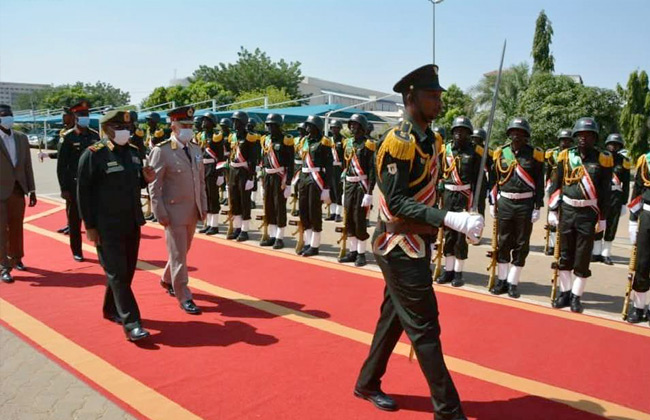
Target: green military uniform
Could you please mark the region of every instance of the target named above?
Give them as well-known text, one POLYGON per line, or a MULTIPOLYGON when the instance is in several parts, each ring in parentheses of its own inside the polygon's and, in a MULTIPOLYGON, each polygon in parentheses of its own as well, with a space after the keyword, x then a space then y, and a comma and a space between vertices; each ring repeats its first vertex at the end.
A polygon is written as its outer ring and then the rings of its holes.
MULTIPOLYGON (((557 140, 561 143, 556 147, 546 150, 545 155, 545 189, 550 197, 550 189, 554 178, 557 174, 557 161, 559 153, 570 146, 566 144, 563 144, 564 140, 570 139, 571 144, 573 142, 572 131, 571 129, 560 129, 557 135, 557 140)), ((546 251, 546 255, 553 255, 556 241, 556 226, 547 225, 546 228, 549 229, 548 250, 546 251)))
MULTIPOLYGON (((529 252, 530 238, 533 224, 539 216, 539 209, 543 207, 544 189, 543 171, 544 153, 542 149, 533 147, 525 142, 516 150, 512 142, 495 149, 493 179, 495 180, 491 194, 491 203, 496 203, 496 212, 498 219, 498 280, 490 292, 498 295, 508 293, 509 297, 518 298, 519 294, 517 289, 522 270, 529 252)), ((515 118, 510 123, 507 130, 507 136, 515 130, 523 130, 529 139, 530 129, 528 122, 522 118, 515 118)))
MULTIPOLYGON (((345 139, 340 131, 330 136, 333 144, 332 155, 331 187, 331 196, 332 202, 330 205, 330 217, 325 220, 342 222, 342 212, 343 184, 342 179, 344 160, 344 147, 345 139)), ((336 120, 331 123, 332 128, 336 127, 340 130, 342 127, 341 121, 336 120)))
MULTIPOLYGON (((132 144, 119 145, 106 138, 85 149, 81 156, 78 168, 78 193, 79 211, 87 229, 97 229, 100 241, 97 245, 99 260, 107 276, 107 286, 104 297, 103 312, 105 318, 119 322, 123 325, 129 339, 133 340, 141 324, 140 312, 131 285, 136 268, 140 239, 140 227, 145 223, 140 203, 140 189, 146 186, 142 173, 142 163, 137 147, 132 144)), ((123 111, 109 111, 102 119, 102 124, 128 122, 129 114, 123 111)))
MULTIPOLYGON (((559 210, 560 257, 558 278, 561 292, 552 304, 557 308, 570 306, 573 312, 582 312, 583 308, 580 299, 584 291, 586 279, 592 275, 589 268, 596 229, 605 218, 609 207, 611 192, 610 182, 612 177, 613 157, 609 152, 601 152, 592 146, 587 145, 582 149, 575 147, 563 150, 558 156, 557 176, 552 182, 549 209, 554 215, 549 214, 549 220, 556 219, 559 210), (576 277, 572 286, 571 269, 576 277)), ((592 118, 582 118, 577 121, 573 131, 573 136, 583 132, 590 132, 598 136, 598 126, 592 118)))
POLYGON ((197 143, 204 145, 202 159, 205 173, 204 177, 206 186, 207 206, 207 214, 205 227, 199 232, 213 235, 218 233, 218 218, 221 207, 220 194, 220 186, 225 183, 224 175, 226 159, 224 155, 224 137, 222 132, 217 133, 215 130, 206 130, 196 134, 197 143))

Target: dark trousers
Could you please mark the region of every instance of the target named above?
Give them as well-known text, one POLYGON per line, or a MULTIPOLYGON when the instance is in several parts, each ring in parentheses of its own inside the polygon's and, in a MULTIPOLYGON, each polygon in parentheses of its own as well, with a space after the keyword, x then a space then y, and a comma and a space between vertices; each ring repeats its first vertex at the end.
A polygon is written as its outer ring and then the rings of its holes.
POLYGON ((300 178, 299 187, 299 215, 302 225, 305 230, 311 229, 316 232, 322 232, 322 203, 320 198, 321 194, 321 190, 314 182, 300 178))
POLYGON ((366 219, 367 219, 368 207, 361 207, 361 205, 366 191, 360 182, 345 182, 345 201, 344 205, 345 215, 345 227, 349 237, 355 237, 359 240, 364 241, 369 238, 366 219))
POLYGON ((330 189, 332 203, 340 205, 342 204, 343 189, 344 187, 341 178, 342 170, 342 166, 333 166, 331 173, 331 191, 330 189))
POLYGON ((82 255, 81 221, 78 206, 76 186, 73 191, 70 192, 70 200, 66 200, 66 212, 69 229, 69 241, 71 250, 74 255, 82 255))
MULTIPOLYGON (((468 255, 468 245, 465 234, 449 229, 445 229, 443 252, 444 256, 454 256, 458 259, 463 260, 467 259, 468 255)), ((455 191, 445 190, 443 197, 443 209, 450 211, 459 212, 468 210, 469 198, 461 192, 455 191)))
POLYGON ((572 207, 565 203, 561 203, 561 208, 559 229, 560 239, 560 253, 559 270, 572 270, 576 276, 587 278, 591 276, 590 265, 591 258, 595 235, 595 228, 597 221, 597 216, 596 211, 588 207, 582 208, 572 207))
POLYGON ((216 184, 218 176, 215 173, 205 177, 205 181, 207 201, 207 212, 213 214, 218 214, 221 208, 220 203, 220 195, 219 193, 220 187, 216 184))
POLYGON ((23 242, 23 223, 25 211, 25 194, 19 184, 15 183, 12 193, 6 200, 0 200, 0 269, 9 271, 24 255, 23 242))
POLYGON ((515 266, 523 267, 529 252, 530 238, 532 231, 531 215, 526 217, 520 217, 504 219, 498 217, 498 263, 511 263, 515 266))
POLYGON ((245 185, 249 178, 249 171, 245 168, 231 168, 230 177, 228 183, 229 197, 231 209, 234 216, 242 216, 242 220, 250 220, 251 216, 251 191, 245 191, 245 185))
POLYGON ((633 289, 638 292, 647 292, 650 288, 650 252, 647 250, 650 250, 650 211, 641 210, 638 223, 639 223, 639 228, 637 238, 637 260, 633 289))
POLYGON ((595 240, 599 241, 603 239, 608 242, 612 242, 615 238, 618 227, 621 211, 621 205, 615 201, 610 208, 606 218, 606 228, 604 232, 600 232, 595 235, 595 240))
POLYGON ((403 331, 405 331, 412 343, 421 369, 430 388, 436 419, 464 419, 457 391, 444 361, 440 338, 437 302, 432 286, 431 277, 429 244, 426 245, 427 253, 426 258, 411 259, 398 247, 386 256, 374 255, 382 271, 386 284, 380 315, 373 338, 369 354, 362 367, 356 384, 357 388, 369 391, 378 390, 389 359, 403 331))
POLYGON ((287 201, 284 196, 284 192, 282 188, 283 184, 283 179, 282 174, 266 174, 263 180, 264 190, 264 212, 265 221, 269 224, 276 225, 279 227, 285 227, 287 223, 286 205, 287 201))
POLYGON ((106 316, 116 315, 120 317, 125 329, 129 331, 140 325, 140 312, 134 295, 132 291, 131 286, 136 267, 140 240, 140 228, 138 227, 125 234, 119 234, 108 232, 100 232, 100 244, 97 248, 100 263, 104 269, 107 277, 107 286, 104 298, 103 311, 106 316))

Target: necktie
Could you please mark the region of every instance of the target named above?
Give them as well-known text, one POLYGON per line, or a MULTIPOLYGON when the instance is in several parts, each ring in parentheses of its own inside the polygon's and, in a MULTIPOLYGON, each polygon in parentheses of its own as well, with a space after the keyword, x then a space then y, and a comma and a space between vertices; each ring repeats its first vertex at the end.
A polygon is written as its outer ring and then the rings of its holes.
POLYGON ((188 147, 186 146, 185 145, 183 149, 186 155, 190 162, 191 164, 192 160, 191 157, 189 153, 188 147))

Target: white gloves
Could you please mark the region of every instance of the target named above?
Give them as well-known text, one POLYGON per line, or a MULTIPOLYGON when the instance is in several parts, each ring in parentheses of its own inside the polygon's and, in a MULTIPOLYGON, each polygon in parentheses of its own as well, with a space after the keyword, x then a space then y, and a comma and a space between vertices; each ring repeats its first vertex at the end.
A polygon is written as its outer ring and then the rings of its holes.
POLYGON ((627 205, 623 204, 621 207, 620 216, 624 216, 627 212, 627 205))
POLYGON ((531 220, 532 223, 536 223, 540 218, 540 213, 539 209, 534 209, 532 213, 531 220))
POLYGON ((291 187, 286 185, 283 191, 284 197, 285 199, 289 199, 291 196, 291 187))
POLYGON ((368 194, 364 194, 361 205, 361 207, 369 207, 373 204, 372 203, 373 196, 368 194))
POLYGON ((479 214, 472 214, 465 212, 447 212, 447 213, 444 219, 444 225, 452 229, 465 234, 471 243, 476 243, 480 241, 482 235, 482 231, 484 227, 484 218, 479 214))
POLYGON ((323 189, 321 193, 321 201, 322 201, 327 204, 330 204, 331 202, 330 193, 329 189, 323 189))
POLYGON ((558 214, 557 211, 549 211, 548 216, 548 222, 550 226, 558 226, 559 222, 558 214))
POLYGON ((245 190, 248 191, 252 190, 254 186, 254 181, 252 180, 247 180, 245 186, 245 190))
POLYGON ((224 176, 219 176, 216 181, 216 185, 219 186, 223 185, 224 183, 224 176))
POLYGON ((597 233, 603 232, 606 228, 606 220, 602 219, 604 220, 598 220, 595 230, 596 234, 597 233))
POLYGON ((496 209, 494 205, 490 205, 489 208, 489 213, 493 219, 494 218, 496 217, 496 209))
POLYGON ((638 223, 637 221, 629 221, 629 232, 630 244, 635 245, 637 241, 638 223))

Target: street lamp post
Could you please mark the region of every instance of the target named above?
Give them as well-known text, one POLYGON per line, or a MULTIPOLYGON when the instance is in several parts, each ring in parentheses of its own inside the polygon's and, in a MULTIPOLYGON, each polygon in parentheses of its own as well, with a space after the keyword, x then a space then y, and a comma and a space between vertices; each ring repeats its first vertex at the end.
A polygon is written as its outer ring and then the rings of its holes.
POLYGON ((429 0, 429 1, 432 5, 432 16, 433 28, 432 33, 433 37, 432 40, 433 45, 432 49, 433 57, 433 64, 435 64, 435 11, 436 7, 435 6, 445 0, 429 0))

